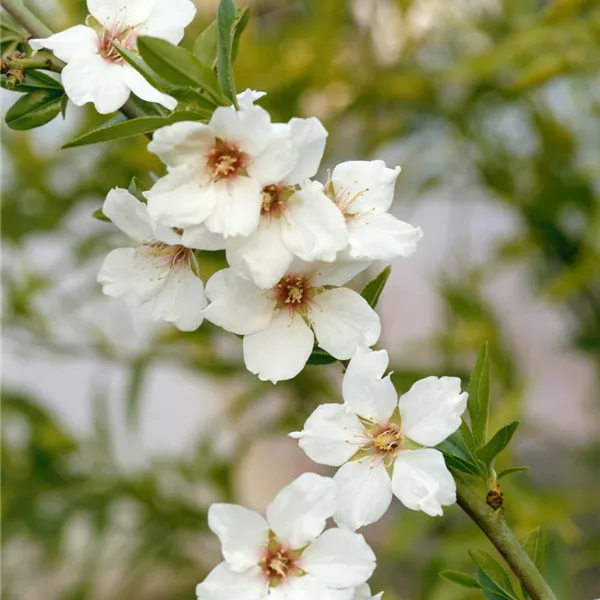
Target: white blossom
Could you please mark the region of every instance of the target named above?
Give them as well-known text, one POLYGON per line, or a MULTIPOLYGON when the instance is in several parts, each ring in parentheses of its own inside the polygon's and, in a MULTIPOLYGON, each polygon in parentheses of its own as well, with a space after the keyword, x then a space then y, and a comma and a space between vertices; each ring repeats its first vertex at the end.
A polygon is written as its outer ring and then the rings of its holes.
POLYGON ((376 521, 386 512, 394 493, 404 505, 413 510, 421 510, 432 516, 442 515, 442 508, 456 501, 456 486, 440 451, 433 448, 459 428, 468 396, 461 390, 460 379, 452 377, 429 377, 416 382, 407 393, 398 398, 389 375, 382 377, 388 365, 388 352, 359 348, 351 360, 343 381, 344 404, 325 404, 318 407, 307 420, 302 431, 291 434, 310 458, 319 463, 340 467, 334 478, 338 484, 338 504, 335 516, 336 522, 353 530, 376 521))
POLYGON ((327 193, 345 217, 349 233, 349 256, 356 259, 389 260, 399 256, 408 257, 416 251, 417 244, 423 234, 420 227, 414 227, 397 219, 388 212, 393 202, 395 183, 401 168, 389 169, 382 160, 374 161, 351 161, 342 163, 335 167, 326 188, 327 193))
POLYGON ((131 92, 145 101, 158 103, 170 109, 175 108, 177 101, 153 88, 134 68, 124 61, 113 44, 117 44, 131 51, 136 51, 138 37, 142 35, 154 36, 178 45, 183 37, 184 29, 193 19, 196 9, 191 0, 87 0, 87 6, 90 16, 84 25, 77 25, 44 39, 31 39, 30 44, 34 50, 45 48, 53 51, 56 56, 67 63, 62 72, 62 82, 67 96, 79 107, 91 101, 99 113, 106 114, 116 111, 128 100, 131 92))
POLYGON ((154 223, 149 217, 146 205, 123 189, 115 188, 108 194, 103 207, 103 213, 135 242, 135 247, 114 249, 105 259, 98 275, 98 282, 102 284, 104 293, 109 296, 125 298, 138 304, 149 304, 153 319, 172 323, 179 329, 185 331, 195 330, 203 321, 202 311, 207 303, 203 284, 196 273, 197 267, 193 250, 182 245, 180 233, 154 223))
POLYGON ((267 598, 274 600, 352 600, 356 587, 367 581, 375 567, 375 556, 361 535, 346 530, 334 528, 324 531, 327 519, 332 516, 335 506, 335 484, 332 479, 306 472, 280 491, 266 511, 266 518, 241 506, 230 504, 212 504, 208 513, 209 527, 221 542, 224 561, 214 568, 196 590, 198 600, 226 600, 233 598, 256 600, 267 598))
POLYGON ((220 270, 207 282, 206 293, 211 302, 203 313, 207 319, 229 331, 244 336, 243 349, 246 368, 263 380, 277 381, 293 378, 303 369, 313 349, 315 338, 319 347, 339 359, 350 359, 358 346, 370 346, 378 340, 381 330, 380 320, 377 314, 359 294, 342 286, 369 264, 357 261, 329 263, 305 263, 297 260, 285 275, 273 288, 265 290, 242 278, 231 269, 220 270))

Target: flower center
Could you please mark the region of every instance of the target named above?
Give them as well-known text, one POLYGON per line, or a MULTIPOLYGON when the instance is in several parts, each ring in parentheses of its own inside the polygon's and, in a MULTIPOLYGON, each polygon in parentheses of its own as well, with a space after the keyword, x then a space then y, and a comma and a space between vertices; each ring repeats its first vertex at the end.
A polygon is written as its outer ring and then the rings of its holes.
POLYGON ((288 273, 280 281, 270 292, 272 298, 276 299, 278 307, 282 308, 286 306, 292 317, 294 313, 299 312, 303 314, 307 312, 309 307, 313 302, 313 298, 319 289, 314 287, 309 277, 288 273))
POLYGON ((347 222, 352 220, 357 214, 354 209, 354 205, 356 201, 367 189, 360 191, 353 195, 352 195, 342 188, 337 194, 333 182, 329 181, 325 188, 325 192, 326 194, 338 208, 343 215, 347 222))
POLYGON ((373 445, 378 452, 383 453, 395 452, 400 446, 401 437, 402 437, 398 427, 392 424, 387 424, 385 429, 374 435, 373 440, 373 445))
POLYGON ((261 216, 264 218, 270 219, 274 217, 279 217, 285 210, 287 202, 294 192, 294 190, 288 187, 280 185, 268 185, 262 188, 262 199, 261 216))
POLYGON ((245 174, 245 169, 249 162, 248 156, 239 149, 236 145, 218 140, 216 144, 207 154, 207 162, 209 171, 214 182, 224 179, 230 180, 240 174, 245 174))
POLYGON ((265 554, 259 565, 264 575, 271 586, 277 586, 289 576, 300 575, 302 571, 297 567, 296 562, 298 553, 293 557, 293 553, 276 542, 272 548, 265 549, 265 554))
POLYGON ((171 270, 185 266, 189 267, 194 260, 194 255, 193 250, 181 245, 169 245, 158 241, 147 244, 144 248, 145 252, 156 268, 162 269, 167 268, 171 270))
POLYGON ((124 60, 117 49, 113 44, 117 44, 129 50, 135 50, 136 46, 137 34, 133 28, 128 28, 122 31, 102 29, 99 36, 99 54, 106 60, 113 63, 122 63, 124 60))

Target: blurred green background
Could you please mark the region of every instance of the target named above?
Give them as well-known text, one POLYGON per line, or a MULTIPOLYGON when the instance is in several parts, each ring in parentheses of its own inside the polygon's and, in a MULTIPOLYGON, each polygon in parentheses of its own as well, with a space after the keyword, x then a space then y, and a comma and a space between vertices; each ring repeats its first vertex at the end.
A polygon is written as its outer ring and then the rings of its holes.
MULTIPOLYGON (((600 596, 600 393, 600 2, 587 0, 253 0, 251 23, 242 38, 236 69, 239 90, 248 87, 269 92, 262 103, 277 120, 318 115, 331 134, 321 174, 341 160, 383 158, 404 168, 397 186, 395 215, 423 228, 425 237, 415 258, 396 261, 380 306, 385 331, 379 346, 389 349, 399 392, 429 374, 467 376, 479 346, 491 342, 493 382, 492 426, 517 418, 523 423, 511 448, 499 458, 499 468, 527 464, 532 470, 503 480, 507 518, 521 539, 539 523, 545 533, 545 571, 560 600, 589 600, 600 596)), ((2 465, 2 585, 5 600, 176 600, 194 597, 194 587, 219 560, 218 546, 205 525, 209 502, 233 500, 261 510, 278 489, 304 470, 317 470, 285 434, 299 427, 318 403, 340 400, 340 366, 308 367, 297 379, 272 387, 244 371, 238 338, 207 325, 191 335, 150 325, 143 314, 103 297, 94 276, 105 253, 126 241, 110 225, 91 219, 110 187, 127 185, 134 174, 149 184, 162 165, 145 150, 145 137, 59 152, 62 143, 106 119, 70 105, 67 118, 26 134, 3 129, 3 243, 4 367, 2 465)), ((390 600, 473 600, 482 597, 442 580, 436 573, 445 567, 472 572, 466 548, 490 546, 456 506, 437 519, 401 508, 396 501, 384 521, 363 530, 380 559, 371 587, 390 600)), ((59 3, 37 2, 38 13, 55 31, 80 22, 86 14, 84 0, 65 0, 59 3)), ((199 14, 183 42, 188 46, 215 15, 215 2, 198 1, 199 14)), ((207 258, 206 273, 221 266, 222 257, 207 258)), ((18 95, 3 91, 4 111, 18 95)))

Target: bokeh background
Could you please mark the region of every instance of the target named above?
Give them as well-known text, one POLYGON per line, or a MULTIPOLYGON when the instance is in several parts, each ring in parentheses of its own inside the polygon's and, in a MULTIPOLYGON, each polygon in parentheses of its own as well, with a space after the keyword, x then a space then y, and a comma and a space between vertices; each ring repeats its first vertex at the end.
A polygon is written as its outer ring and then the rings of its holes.
MULTIPOLYGON (((521 539, 538 523, 543 527, 546 546, 545 571, 560 600, 589 600, 600 596, 600 74, 600 1, 589 0, 247 0, 253 16, 242 39, 236 69, 238 86, 268 91, 262 103, 279 120, 316 114, 331 132, 322 173, 342 160, 381 158, 404 167, 396 189, 395 215, 424 229, 425 236, 415 257, 397 261, 379 306, 385 329, 379 345, 389 351, 400 392, 422 376, 452 374, 466 379, 481 343, 490 341, 493 379, 492 427, 516 418, 523 422, 510 449, 499 458, 499 468, 530 464, 531 471, 503 479, 507 517, 521 539)), ((134 174, 148 185, 162 165, 146 151, 145 137, 59 152, 61 144, 106 119, 70 105, 67 118, 26 134, 3 129, 3 296, 2 583, 5 600, 174 600, 194 598, 194 586, 220 559, 218 546, 206 526, 206 509, 212 501, 234 501, 262 510, 278 489, 306 470, 331 473, 309 462, 286 433, 299 427, 318 403, 340 400, 341 366, 308 367, 295 381, 264 384, 244 370, 239 339, 206 324, 194 334, 152 325, 144 313, 102 296, 94 277, 106 252, 126 241, 111 225, 90 218, 112 186, 126 187, 134 174)), ((442 567, 472 571, 466 548, 492 548, 456 505, 438 519, 394 505, 383 521, 364 530, 380 559, 372 586, 389 600, 475 600, 481 596, 439 578, 442 567)), ((54 31, 81 22, 86 14, 84 0, 31 3, 54 31)), ((198 17, 183 43, 189 46, 215 13, 216 2, 198 0, 198 17)), ((219 268, 223 258, 216 253, 207 260, 207 270, 219 268)), ((3 90, 4 111, 18 96, 3 90)))

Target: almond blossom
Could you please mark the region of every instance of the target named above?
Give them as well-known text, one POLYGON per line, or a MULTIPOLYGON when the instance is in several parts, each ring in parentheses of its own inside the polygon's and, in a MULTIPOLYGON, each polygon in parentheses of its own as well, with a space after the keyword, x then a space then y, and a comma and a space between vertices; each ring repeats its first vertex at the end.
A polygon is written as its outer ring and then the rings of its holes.
POLYGON ((154 88, 131 66, 120 55, 115 44, 135 52, 137 47, 137 38, 142 35, 154 36, 178 45, 183 37, 185 27, 193 20, 196 10, 191 0, 87 0, 87 7, 90 14, 85 25, 77 25, 44 39, 32 39, 29 43, 34 50, 45 48, 52 50, 57 57, 67 63, 62 72, 62 82, 67 96, 79 107, 91 101, 99 113, 106 114, 116 111, 126 103, 131 92, 145 101, 158 103, 170 109, 175 108, 177 101, 154 88))
POLYGON ((277 381, 293 378, 302 370, 313 350, 315 338, 319 347, 339 359, 350 359, 358 346, 370 346, 378 340, 381 330, 379 316, 358 293, 342 286, 369 264, 360 262, 310 263, 295 260, 290 269, 275 286, 266 290, 241 277, 233 269, 225 269, 218 272, 207 282, 206 293, 211 302, 204 312, 205 318, 229 331, 243 336, 243 350, 246 367, 262 380, 277 381))
POLYGON ((196 590, 198 600, 225 600, 231 598, 254 600, 269 598, 273 600, 292 600, 306 598, 325 600, 353 600, 356 586, 360 586, 369 579, 375 568, 375 556, 362 535, 335 528, 324 531, 327 519, 332 516, 335 508, 335 484, 332 479, 306 472, 280 491, 266 510, 266 518, 244 507, 231 504, 213 504, 208 511, 209 527, 221 542, 224 561, 214 568, 196 590))
POLYGON ((407 508, 423 511, 432 516, 443 515, 442 506, 453 504, 456 499, 456 486, 440 451, 433 448, 458 429, 466 406, 467 394, 461 391, 460 379, 452 377, 429 377, 416 382, 408 392, 398 398, 389 375, 382 377, 389 364, 387 352, 359 348, 351 360, 343 381, 344 404, 325 404, 318 407, 307 420, 302 431, 291 434, 309 457, 318 463, 340 467, 334 478, 338 486, 338 503, 335 518, 336 522, 353 530, 376 521, 385 513, 394 494, 407 508))
POLYGON ((423 234, 420 227, 414 227, 397 219, 388 212, 393 202, 395 184, 401 168, 389 169, 381 159, 373 161, 350 161, 339 164, 334 168, 326 188, 327 193, 345 217, 349 234, 349 256, 356 259, 389 260, 399 256, 408 257, 416 251, 417 244, 423 234))
POLYGON ((193 250, 182 245, 180 233, 154 223, 149 217, 146 205, 123 189, 115 188, 108 194, 103 207, 104 214, 136 243, 135 247, 114 249, 105 259, 98 275, 98 282, 102 284, 104 293, 109 296, 127 299, 139 305, 150 304, 153 319, 172 323, 182 331, 194 331, 203 321, 202 311, 207 304, 203 283, 196 274, 197 266, 193 250))

